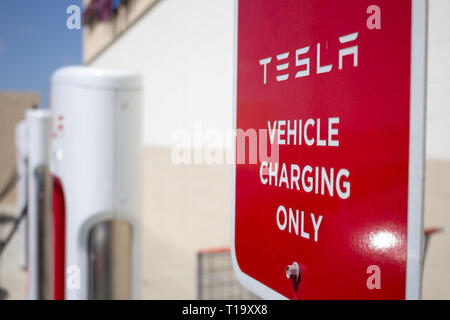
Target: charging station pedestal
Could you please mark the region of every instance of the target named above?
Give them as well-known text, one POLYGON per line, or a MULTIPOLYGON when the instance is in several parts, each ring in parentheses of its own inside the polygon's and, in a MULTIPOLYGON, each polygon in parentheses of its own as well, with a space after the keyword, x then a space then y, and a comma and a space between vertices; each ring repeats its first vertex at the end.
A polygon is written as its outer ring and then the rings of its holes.
POLYGON ((51 198, 51 190, 49 170, 49 145, 50 123, 50 114, 48 110, 36 109, 31 109, 26 112, 25 118, 26 130, 26 151, 27 159, 26 163, 27 215, 27 266, 28 276, 27 295, 28 299, 35 300, 52 299, 53 295, 52 291, 53 287, 52 256, 52 213, 50 200, 51 198))
POLYGON ((102 70, 86 67, 66 67, 54 72, 51 81, 51 100, 52 122, 51 145, 51 173, 53 177, 54 267, 54 299, 139 299, 141 289, 140 262, 141 251, 140 210, 140 179, 142 86, 140 75, 125 71, 102 70))
MULTIPOLYGON (((16 153, 16 169, 18 178, 16 190, 16 194, 17 216, 20 216, 21 213, 25 208, 27 204, 27 197, 28 193, 27 188, 28 155, 27 138, 27 129, 26 120, 22 120, 17 125, 15 131, 16 153)), ((21 268, 26 269, 27 267, 27 228, 28 230, 27 221, 28 219, 26 215, 19 227, 19 246, 20 250, 19 255, 19 263, 21 268)))

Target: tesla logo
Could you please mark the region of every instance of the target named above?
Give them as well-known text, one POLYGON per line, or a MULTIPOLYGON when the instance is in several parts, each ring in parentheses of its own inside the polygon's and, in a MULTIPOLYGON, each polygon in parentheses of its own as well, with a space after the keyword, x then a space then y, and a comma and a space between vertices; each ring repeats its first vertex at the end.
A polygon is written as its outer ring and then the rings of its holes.
POLYGON ((60 115, 56 117, 52 117, 52 130, 51 137, 54 138, 60 137, 63 135, 64 131, 64 117, 61 115, 60 115))
MULTIPOLYGON (((317 43, 317 45, 312 48, 308 46, 297 49, 295 52, 287 52, 281 53, 273 57, 269 57, 259 60, 259 65, 262 67, 263 83, 267 85, 267 67, 273 63, 276 64, 276 74, 275 78, 277 82, 285 81, 292 77, 296 78, 307 77, 311 75, 310 58, 308 54, 314 50, 316 53, 316 67, 315 74, 321 74, 331 72, 334 66, 331 64, 325 64, 321 59, 321 50, 326 50, 321 47, 321 43, 317 43), (294 65, 294 72, 289 72, 289 68, 293 69, 292 65, 294 65), (290 62, 293 58, 294 63, 290 62)), ((353 57, 353 67, 358 67, 358 46, 357 44, 358 32, 345 35, 338 38, 339 43, 344 47, 338 50, 338 69, 341 70, 344 68, 344 57, 351 56, 353 57)))

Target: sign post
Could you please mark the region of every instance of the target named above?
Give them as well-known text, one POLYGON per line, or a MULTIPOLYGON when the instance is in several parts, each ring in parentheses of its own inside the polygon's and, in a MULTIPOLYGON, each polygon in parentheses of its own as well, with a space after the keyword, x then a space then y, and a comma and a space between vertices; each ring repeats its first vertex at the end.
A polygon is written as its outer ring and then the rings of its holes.
POLYGON ((237 131, 236 162, 233 172, 232 256, 237 277, 244 286, 264 298, 314 299, 419 299, 421 291, 422 263, 424 148, 424 134, 427 3, 422 0, 375 1, 359 0, 260 1, 236 0, 234 120, 237 131))

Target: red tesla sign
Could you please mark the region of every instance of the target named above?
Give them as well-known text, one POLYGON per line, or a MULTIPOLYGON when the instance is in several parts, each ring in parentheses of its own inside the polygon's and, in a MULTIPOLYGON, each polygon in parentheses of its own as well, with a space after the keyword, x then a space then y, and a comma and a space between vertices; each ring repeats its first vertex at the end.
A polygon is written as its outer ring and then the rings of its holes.
POLYGON ((248 288, 265 298, 316 299, 399 299, 420 297, 421 267, 422 201, 424 115, 426 2, 421 0, 341 0, 280 1, 276 0, 238 0, 236 6, 235 126, 243 133, 237 140, 237 162, 234 173, 233 261, 238 278, 248 288), (267 142, 267 156, 260 156, 256 162, 251 154, 257 144, 261 155, 267 142))

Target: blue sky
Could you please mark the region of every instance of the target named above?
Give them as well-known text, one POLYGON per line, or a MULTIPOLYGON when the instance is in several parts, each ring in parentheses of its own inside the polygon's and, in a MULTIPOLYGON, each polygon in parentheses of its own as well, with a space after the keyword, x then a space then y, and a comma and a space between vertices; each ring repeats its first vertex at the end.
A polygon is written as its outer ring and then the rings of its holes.
POLYGON ((49 79, 53 71, 62 66, 82 63, 82 30, 69 30, 66 26, 66 21, 69 16, 66 12, 67 7, 74 4, 81 6, 82 0, 0 0, 0 91, 40 91, 42 107, 47 108, 48 104, 49 79))

